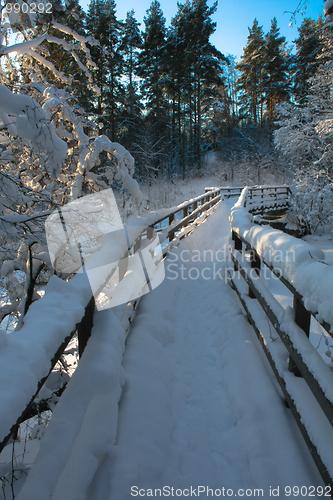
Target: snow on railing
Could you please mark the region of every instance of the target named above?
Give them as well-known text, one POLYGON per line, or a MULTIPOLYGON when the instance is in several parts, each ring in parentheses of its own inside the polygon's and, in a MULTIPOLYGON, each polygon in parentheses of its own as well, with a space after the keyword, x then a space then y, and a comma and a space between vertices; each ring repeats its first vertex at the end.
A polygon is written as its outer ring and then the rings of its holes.
MULTIPOLYGON (((236 291, 253 326, 293 414, 325 483, 329 485, 333 485, 333 373, 310 342, 309 337, 311 316, 315 317, 329 335, 333 336, 333 310, 332 306, 333 286, 333 267, 326 264, 323 252, 302 241, 280 231, 266 226, 262 227, 252 222, 252 215, 248 210, 251 188, 245 188, 238 201, 231 210, 230 221, 234 246, 230 248, 231 258, 234 264, 234 275, 229 271, 230 283, 236 291), (293 295, 293 309, 289 307, 284 309, 266 287, 260 277, 262 265, 266 266, 287 288, 293 295), (265 315, 279 336, 272 338, 271 330, 267 331, 267 321, 261 321, 265 315), (262 309, 261 314, 253 303, 252 298, 256 298, 262 309), (304 377, 302 389, 295 375, 304 377), (318 433, 318 428, 325 428, 325 433, 318 433), (279 337, 283 344, 275 342, 279 337), (289 356, 289 365, 285 363, 289 356)), ((260 188, 259 192, 263 205, 267 204, 266 188, 260 188)), ((260 208, 260 203, 256 203, 256 209, 260 208)))
POLYGON ((250 246, 254 248, 260 259, 273 268, 277 268, 284 279, 291 284, 298 294, 303 297, 306 308, 315 315, 317 320, 333 326, 333 309, 331 305, 331 298, 333 294, 333 268, 325 263, 325 255, 321 250, 312 246, 308 243, 273 228, 252 223, 252 216, 247 209, 248 205, 244 206, 243 202, 249 192, 246 187, 240 198, 231 211, 230 218, 230 223, 233 231, 246 240, 250 246))
MULTIPOLYGON (((21 423, 32 416, 32 408, 37 395, 72 338, 78 332, 79 352, 81 356, 92 329, 96 292, 94 295, 86 272, 77 273, 68 283, 54 275, 46 288, 44 297, 32 304, 24 319, 24 325, 20 330, 8 335, 0 332, 0 363, 2 368, 0 376, 0 399, 2 403, 0 409, 0 452, 15 432, 21 423)), ((108 238, 106 236, 104 246, 85 263, 89 268, 89 263, 105 258, 106 249, 109 254, 109 262, 114 263, 108 270, 108 275, 97 273, 100 284, 94 283, 94 290, 102 290, 113 274, 119 262, 137 248, 142 238, 149 239, 153 228, 160 233, 161 242, 169 240, 163 249, 163 255, 167 254, 169 248, 190 232, 215 209, 215 205, 221 200, 221 190, 217 188, 178 206, 149 213, 127 222, 128 241, 123 246, 107 247, 108 238), (182 214, 181 220, 178 214, 182 214)), ((138 300, 131 303, 131 313, 126 309, 122 322, 126 335, 135 312, 138 300)), ((147 284, 143 281, 142 288, 147 284)))

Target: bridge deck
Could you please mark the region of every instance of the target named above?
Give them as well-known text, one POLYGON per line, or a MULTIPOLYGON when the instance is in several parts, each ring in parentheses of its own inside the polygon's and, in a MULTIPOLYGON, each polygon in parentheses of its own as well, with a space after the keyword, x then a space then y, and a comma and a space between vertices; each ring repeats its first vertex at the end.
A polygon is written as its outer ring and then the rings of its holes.
MULTIPOLYGON (((107 394, 116 387, 106 387, 99 400, 91 387, 91 401, 87 394, 87 419, 79 424, 82 436, 77 438, 76 451, 66 458, 66 473, 59 470, 49 482, 50 488, 53 480, 55 492, 51 499, 126 500, 135 496, 147 498, 163 487, 172 494, 171 488, 184 490, 184 496, 197 496, 199 486, 227 493, 233 496, 242 494, 241 490, 260 488, 265 492, 263 498, 270 498, 270 488, 280 487, 279 498, 284 498, 284 486, 316 486, 322 483, 296 425, 287 407, 254 333, 241 310, 235 294, 225 281, 223 250, 227 249, 229 234, 228 214, 232 200, 220 204, 213 215, 173 251, 166 263, 166 279, 160 286, 141 301, 123 359, 125 382, 119 406, 118 427, 108 424, 116 408, 110 408, 107 394), (77 463, 89 439, 89 431, 82 432, 89 423, 96 428, 91 433, 91 448, 98 440, 94 434, 103 431, 100 439, 106 443, 91 452, 95 460, 77 463), (96 413, 90 410, 93 399, 98 404, 96 413), (80 478, 71 494, 75 477, 80 478)), ((37 491, 31 496, 47 460, 47 440, 58 432, 60 442, 61 419, 56 414, 70 405, 70 393, 66 396, 67 389, 55 413, 55 421, 41 450, 40 458, 19 499, 39 498, 37 491)), ((100 332, 107 329, 110 312, 98 313, 100 332)), ((89 363, 89 354, 83 356, 81 363, 89 363)), ((207 490, 199 496, 207 498, 207 490)))

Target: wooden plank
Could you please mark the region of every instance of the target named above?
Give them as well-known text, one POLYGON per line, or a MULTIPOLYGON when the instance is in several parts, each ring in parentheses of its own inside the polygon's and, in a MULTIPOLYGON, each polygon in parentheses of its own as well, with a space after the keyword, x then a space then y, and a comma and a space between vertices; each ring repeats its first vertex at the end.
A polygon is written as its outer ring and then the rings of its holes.
MULTIPOLYGON (((188 214, 188 206, 186 206, 185 208, 184 206, 183 213, 183 219, 187 219, 188 214)), ((184 227, 187 227, 188 225, 188 220, 186 220, 184 223, 184 227)))
POLYGON ((193 210, 191 214, 191 215, 195 221, 196 217, 197 218, 200 211, 198 208, 198 201, 197 201, 193 203, 193 210))
MULTIPOLYGON (((175 231, 174 230, 170 230, 169 233, 169 242, 171 242, 174 238, 175 231)), ((174 213, 170 215, 169 216, 169 227, 172 224, 175 218, 175 214, 174 213)))

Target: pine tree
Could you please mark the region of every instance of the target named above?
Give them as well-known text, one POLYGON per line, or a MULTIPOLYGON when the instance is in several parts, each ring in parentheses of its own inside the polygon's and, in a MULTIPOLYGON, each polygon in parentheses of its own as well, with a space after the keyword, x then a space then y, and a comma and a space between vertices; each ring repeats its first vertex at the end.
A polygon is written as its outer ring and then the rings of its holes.
POLYGON ((122 30, 122 24, 116 19, 116 5, 115 0, 91 0, 87 16, 86 27, 89 35, 91 35, 100 42, 101 47, 92 47, 91 51, 93 59, 96 64, 97 68, 94 73, 94 80, 101 92, 96 104, 93 109, 100 117, 100 121, 104 126, 103 133, 109 137, 113 142, 116 137, 116 122, 120 115, 123 98, 122 73, 123 61, 123 54, 121 42, 122 30))
POLYGON ((143 80, 143 94, 146 101, 146 107, 151 124, 156 124, 156 131, 158 140, 162 136, 165 125, 164 117, 167 105, 165 98, 164 88, 165 84, 165 62, 166 20, 164 16, 160 4, 158 0, 153 1, 144 18, 145 30, 143 34, 143 49, 139 57, 139 75, 143 80))
POLYGON ((200 167, 201 164, 202 134, 202 120, 204 109, 211 107, 209 103, 212 99, 217 97, 223 84, 223 65, 227 60, 209 41, 216 28, 216 23, 212 22, 211 17, 216 10, 218 3, 214 3, 212 7, 207 7, 207 0, 193 0, 178 6, 177 16, 172 20, 172 29, 169 33, 168 43, 170 56, 173 88, 174 93, 173 100, 173 115, 177 115, 178 123, 178 139, 182 138, 182 166, 184 167, 185 140, 188 140, 193 158, 200 167))
POLYGON ((232 124, 235 125, 238 115, 237 89, 236 88, 237 75, 236 64, 236 56, 228 55, 229 64, 225 68, 224 74, 225 76, 228 93, 229 109, 228 114, 230 117, 232 124))
POLYGON ((247 44, 241 57, 241 62, 236 65, 240 75, 237 82, 238 88, 241 92, 240 100, 242 104, 241 112, 244 118, 249 117, 252 122, 262 124, 263 116, 263 106, 264 102, 263 87, 264 65, 265 43, 262 26, 259 26, 257 19, 255 19, 252 28, 249 28, 249 35, 247 39, 247 44))
POLYGON ((191 153, 193 149, 194 130, 193 125, 194 104, 193 101, 193 71, 192 69, 193 59, 190 35, 191 31, 191 6, 189 0, 182 4, 178 4, 178 12, 171 22, 171 26, 168 32, 166 47, 167 71, 167 92, 169 99, 172 103, 171 122, 170 126, 172 147, 171 151, 172 157, 172 161, 177 158, 181 170, 185 176, 185 157, 186 127, 188 127, 188 140, 191 153))
POLYGON ((299 37, 295 40, 296 48, 296 54, 294 58, 294 92, 296 100, 302 103, 309 90, 309 86, 308 79, 314 75, 320 64, 318 57, 322 49, 321 40, 321 30, 323 26, 323 20, 321 16, 319 16, 318 21, 308 18, 304 19, 299 29, 299 37))
POLYGON ((285 37, 279 35, 279 29, 277 26, 277 19, 274 17, 271 23, 271 28, 265 39, 265 54, 264 77, 264 83, 266 107, 269 122, 273 122, 275 115, 275 106, 279 103, 288 100, 290 92, 288 73, 288 54, 286 50, 285 37))
POLYGON ((138 23, 134 16, 134 11, 133 9, 127 13, 124 28, 124 34, 122 42, 122 48, 124 55, 123 74, 126 78, 123 107, 123 126, 129 134, 131 136, 142 112, 143 106, 140 99, 139 86, 137 74, 138 72, 138 67, 139 51, 142 46, 142 39, 138 23))
POLYGON ((207 105, 207 99, 217 96, 217 91, 219 86, 223 85, 223 65, 228 61, 222 53, 215 48, 210 42, 210 38, 216 29, 216 23, 212 21, 211 17, 215 12, 217 8, 217 2, 214 2, 213 7, 208 7, 207 0, 192 0, 193 20, 193 70, 195 82, 196 126, 197 131, 196 137, 197 160, 200 168, 201 164, 201 145, 203 106, 207 105))

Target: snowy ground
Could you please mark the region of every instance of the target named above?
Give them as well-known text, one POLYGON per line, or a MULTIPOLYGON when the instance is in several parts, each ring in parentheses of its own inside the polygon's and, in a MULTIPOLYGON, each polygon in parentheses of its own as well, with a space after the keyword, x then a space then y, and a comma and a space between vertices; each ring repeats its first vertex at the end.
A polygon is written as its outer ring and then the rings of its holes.
POLYGON ((323 250, 323 251, 325 255, 325 262, 326 262, 331 265, 333 264, 333 241, 332 234, 325 234, 320 236, 312 235, 308 235, 302 238, 306 241, 312 245, 323 250))
POLYGON ((198 496, 205 498, 214 496, 258 496, 267 499, 274 495, 284 499, 289 496, 285 486, 308 487, 322 485, 321 480, 289 410, 285 406, 283 398, 255 335, 241 310, 237 297, 225 281, 225 265, 229 233, 228 214, 234 199, 220 204, 214 214, 171 253, 166 263, 166 279, 159 287, 142 299, 128 341, 121 368, 120 363, 124 341, 122 331, 111 310, 97 313, 95 324, 96 330, 68 387, 59 402, 41 444, 41 449, 18 500, 57 500, 127 500, 134 497, 148 498, 164 492, 166 496, 198 496), (122 383, 123 387, 118 413, 116 405, 122 383))

